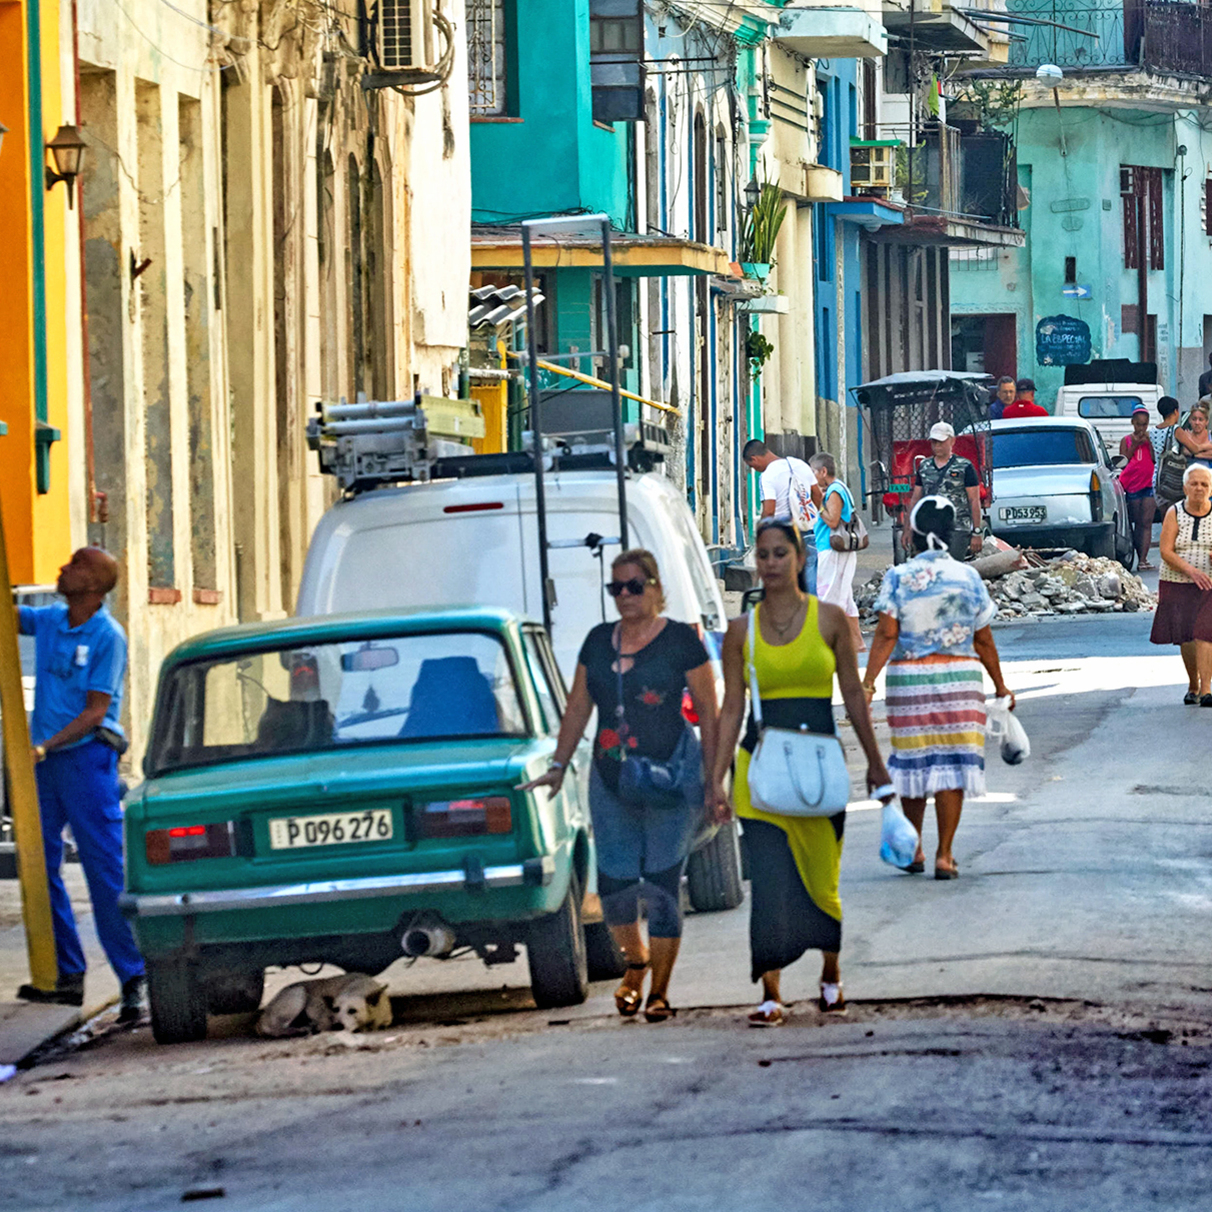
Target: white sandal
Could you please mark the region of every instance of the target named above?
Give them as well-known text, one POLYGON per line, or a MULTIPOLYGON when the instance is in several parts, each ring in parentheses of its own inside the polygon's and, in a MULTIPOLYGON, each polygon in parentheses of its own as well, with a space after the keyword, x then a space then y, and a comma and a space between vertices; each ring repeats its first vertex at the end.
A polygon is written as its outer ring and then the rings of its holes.
POLYGON ((776 1027, 783 1025, 787 1018, 785 1007, 775 1000, 766 1000, 758 1006, 756 1010, 748 1015, 747 1020, 750 1026, 759 1028, 776 1027))
POLYGON ((846 1013, 846 1004, 844 994, 844 987, 841 982, 835 983, 819 982, 820 994, 818 1005, 821 1012, 826 1013, 846 1013))

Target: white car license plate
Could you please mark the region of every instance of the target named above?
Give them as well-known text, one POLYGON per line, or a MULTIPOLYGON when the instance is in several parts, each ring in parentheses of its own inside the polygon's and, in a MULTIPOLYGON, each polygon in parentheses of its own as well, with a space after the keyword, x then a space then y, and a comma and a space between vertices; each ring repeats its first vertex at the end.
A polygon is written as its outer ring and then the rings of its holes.
POLYGON ((358 812, 335 813, 270 819, 270 843, 272 849, 283 849, 387 840, 393 837, 392 813, 388 808, 358 812))
POLYGON ((1011 522, 1018 522, 1041 523, 1047 520, 1047 510, 1045 506, 1023 506, 1021 507, 1005 507, 1000 509, 1000 517, 1002 521, 1011 522))

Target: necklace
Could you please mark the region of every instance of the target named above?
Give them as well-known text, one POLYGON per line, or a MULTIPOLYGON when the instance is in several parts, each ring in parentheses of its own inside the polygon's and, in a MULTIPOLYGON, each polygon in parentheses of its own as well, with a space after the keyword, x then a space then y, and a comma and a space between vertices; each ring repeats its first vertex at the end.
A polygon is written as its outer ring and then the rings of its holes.
POLYGON ((768 613, 766 619, 769 623, 780 639, 783 638, 795 622, 800 613, 803 603, 802 601, 797 603, 785 623, 780 625, 778 621, 772 615, 768 613))

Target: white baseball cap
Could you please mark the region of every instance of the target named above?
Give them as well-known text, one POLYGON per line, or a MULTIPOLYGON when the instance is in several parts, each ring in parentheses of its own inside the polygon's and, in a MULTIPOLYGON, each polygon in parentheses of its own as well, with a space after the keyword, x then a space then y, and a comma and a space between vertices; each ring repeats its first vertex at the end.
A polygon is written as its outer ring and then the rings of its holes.
POLYGON ((943 441, 955 438, 955 432, 952 426, 945 422, 938 422, 932 426, 929 432, 929 439, 932 441, 943 441))

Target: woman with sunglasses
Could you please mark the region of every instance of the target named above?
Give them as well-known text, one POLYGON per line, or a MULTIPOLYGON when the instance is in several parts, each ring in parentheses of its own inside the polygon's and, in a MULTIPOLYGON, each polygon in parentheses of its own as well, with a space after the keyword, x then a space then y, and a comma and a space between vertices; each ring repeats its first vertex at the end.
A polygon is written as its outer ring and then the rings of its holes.
POLYGON ((605 919, 628 967, 614 1000, 620 1016, 634 1017, 641 1007, 645 977, 651 969, 651 985, 644 1013, 648 1022, 661 1022, 675 1015, 666 994, 683 932, 679 890, 687 856, 706 810, 720 820, 728 819, 726 807, 717 807, 709 776, 716 760, 717 706, 714 678, 707 651, 694 627, 663 617, 664 599, 657 562, 650 552, 638 548, 616 556, 607 590, 615 600, 620 620, 593 627, 582 647, 553 758, 548 772, 523 788, 550 787, 557 792, 595 706, 598 714, 589 792, 598 866, 598 883, 605 919), (624 802, 620 797, 620 770, 627 755, 667 762, 684 741, 685 775, 682 804, 624 802), (686 689, 699 718, 701 749, 681 711, 686 689), (641 897, 647 906, 648 940, 646 946, 639 923, 641 897))
MULTIPOLYGON (((764 722, 779 728, 805 728, 817 733, 835 733, 832 700, 835 674, 849 717, 867 759, 868 790, 887 785, 890 780, 878 747, 859 675, 852 630, 842 607, 821 602, 807 592, 804 576, 806 553, 803 537, 789 519, 768 519, 758 526, 755 547, 756 566, 765 595, 754 608, 756 652, 750 655, 746 616, 730 622, 723 649, 725 689, 714 778, 718 803, 728 806, 726 779, 739 736, 745 706, 750 660, 755 668, 764 722)), ((752 713, 736 759, 732 790, 740 819, 751 881, 751 980, 761 981, 763 1002, 747 1018, 753 1027, 776 1027, 785 1021, 786 1011, 781 999, 781 970, 812 948, 823 952, 818 1007, 827 1013, 843 1011, 845 1004, 839 968, 842 920, 839 880, 845 811, 830 817, 793 817, 767 813, 752 806, 748 786, 749 763, 759 736, 752 713)))

